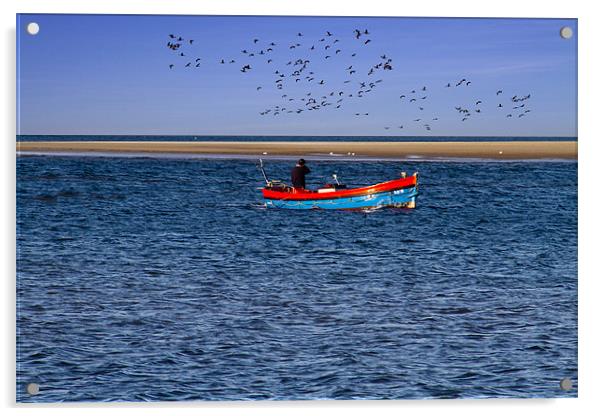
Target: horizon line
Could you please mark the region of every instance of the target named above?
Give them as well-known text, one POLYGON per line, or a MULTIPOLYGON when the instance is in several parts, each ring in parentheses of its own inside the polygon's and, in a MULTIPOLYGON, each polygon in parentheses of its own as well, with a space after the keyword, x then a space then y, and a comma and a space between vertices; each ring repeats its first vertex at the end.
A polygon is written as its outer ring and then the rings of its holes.
POLYGON ((131 134, 133 133, 125 134, 115 133, 117 134, 17 134, 16 137, 29 136, 67 136, 71 137, 76 136, 113 136, 136 137, 225 137, 404 137, 411 138, 415 137, 426 138, 461 137, 502 138, 578 138, 578 135, 561 135, 557 136, 547 135, 503 135, 499 136, 495 135, 410 135, 291 135, 277 134, 247 135, 225 134, 131 134))

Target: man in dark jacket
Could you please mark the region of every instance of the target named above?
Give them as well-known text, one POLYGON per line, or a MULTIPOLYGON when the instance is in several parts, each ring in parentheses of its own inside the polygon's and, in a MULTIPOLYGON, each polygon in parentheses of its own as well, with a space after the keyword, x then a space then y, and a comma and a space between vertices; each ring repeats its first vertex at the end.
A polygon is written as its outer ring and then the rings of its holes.
POLYGON ((291 181, 294 188, 305 188, 305 175, 310 173, 310 169, 305 165, 305 160, 300 158, 296 165, 291 172, 291 181))

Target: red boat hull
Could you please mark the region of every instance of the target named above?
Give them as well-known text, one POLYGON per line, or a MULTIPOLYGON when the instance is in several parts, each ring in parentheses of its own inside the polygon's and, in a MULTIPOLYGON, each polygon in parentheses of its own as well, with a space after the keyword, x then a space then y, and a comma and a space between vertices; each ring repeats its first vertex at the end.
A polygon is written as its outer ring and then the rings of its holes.
POLYGON ((345 189, 322 193, 320 192, 289 187, 284 187, 274 188, 266 187, 262 189, 263 197, 269 200, 303 201, 314 200, 327 200, 341 198, 348 198, 394 191, 407 188, 416 187, 417 183, 417 176, 410 176, 403 178, 397 179, 365 187, 350 189, 345 189))

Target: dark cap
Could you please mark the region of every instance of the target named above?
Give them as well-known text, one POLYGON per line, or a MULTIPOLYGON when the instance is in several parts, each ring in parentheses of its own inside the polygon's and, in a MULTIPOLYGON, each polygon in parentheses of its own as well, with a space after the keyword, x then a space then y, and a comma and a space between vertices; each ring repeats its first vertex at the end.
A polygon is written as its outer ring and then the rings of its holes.
POLYGON ((299 159, 297 163, 301 166, 305 165, 305 160, 301 158, 302 159, 299 159))

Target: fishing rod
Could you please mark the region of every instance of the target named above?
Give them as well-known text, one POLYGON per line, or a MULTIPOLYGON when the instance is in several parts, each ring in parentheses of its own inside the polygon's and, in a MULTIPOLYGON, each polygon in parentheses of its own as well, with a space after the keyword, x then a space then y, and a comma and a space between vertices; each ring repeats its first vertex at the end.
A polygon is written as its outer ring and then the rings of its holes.
POLYGON ((269 181, 266 174, 263 166, 263 162, 262 159, 259 159, 259 167, 263 175, 264 179, 267 185, 268 183, 269 185, 269 181))

